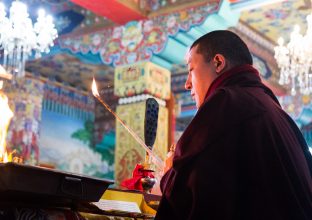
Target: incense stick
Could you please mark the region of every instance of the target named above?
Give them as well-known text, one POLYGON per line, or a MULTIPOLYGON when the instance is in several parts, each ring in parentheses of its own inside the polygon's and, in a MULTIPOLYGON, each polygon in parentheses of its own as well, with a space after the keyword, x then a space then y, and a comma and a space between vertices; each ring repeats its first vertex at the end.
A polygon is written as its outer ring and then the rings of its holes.
POLYGON ((125 124, 122 120, 101 98, 97 91, 93 91, 92 90, 93 94, 102 105, 116 118, 118 122, 120 122, 123 126, 131 135, 146 151, 154 160, 156 166, 157 166, 162 170, 164 166, 163 163, 163 161, 155 155, 154 154, 137 134, 129 127, 125 124))

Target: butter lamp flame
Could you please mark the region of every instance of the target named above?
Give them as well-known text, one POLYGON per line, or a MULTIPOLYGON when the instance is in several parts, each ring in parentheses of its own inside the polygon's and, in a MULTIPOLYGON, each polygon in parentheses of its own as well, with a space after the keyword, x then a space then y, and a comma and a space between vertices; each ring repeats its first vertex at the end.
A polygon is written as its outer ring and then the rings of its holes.
POLYGON ((10 123, 10 121, 14 114, 13 113, 10 108, 8 104, 8 99, 6 95, 0 91, 0 110, 1 114, 0 121, 0 162, 9 162, 8 153, 7 154, 6 144, 6 140, 7 130, 10 123))

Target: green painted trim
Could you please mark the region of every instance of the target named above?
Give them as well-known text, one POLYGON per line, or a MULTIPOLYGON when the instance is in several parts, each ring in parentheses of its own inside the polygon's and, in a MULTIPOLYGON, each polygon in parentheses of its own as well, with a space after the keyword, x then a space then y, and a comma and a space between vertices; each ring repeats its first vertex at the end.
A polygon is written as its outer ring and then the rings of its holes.
POLYGON ((167 44, 165 48, 158 56, 166 60, 170 60, 173 63, 179 64, 183 62, 185 54, 187 50, 187 47, 180 43, 178 41, 171 37, 169 37, 167 41, 167 44))
POLYGON ((239 20, 240 16, 240 12, 238 11, 234 11, 231 6, 231 3, 226 0, 223 0, 221 4, 220 8, 217 14, 225 20, 226 24, 228 27, 232 26, 236 26, 239 20))
POLYGON ((171 70, 172 66, 172 63, 162 58, 157 55, 153 55, 150 61, 169 70, 171 70))
POLYGON ((187 46, 187 47, 193 43, 195 39, 187 35, 183 32, 179 32, 174 38, 181 42, 182 43, 186 46, 187 46))

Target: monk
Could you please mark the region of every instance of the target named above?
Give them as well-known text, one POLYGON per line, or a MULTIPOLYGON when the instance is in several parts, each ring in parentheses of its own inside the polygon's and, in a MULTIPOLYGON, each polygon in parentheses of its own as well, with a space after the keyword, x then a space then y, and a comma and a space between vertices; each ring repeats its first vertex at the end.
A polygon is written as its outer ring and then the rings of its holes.
POLYGON ((214 220, 312 220, 312 159, 306 143, 300 131, 292 119, 283 110, 271 90, 262 83, 258 72, 252 65, 252 57, 245 43, 234 33, 230 31, 213 31, 197 39, 190 48, 187 60, 189 73, 185 85, 195 102, 198 109, 197 113, 176 144, 172 168, 167 171, 161 180, 162 197, 155 220, 173 220, 197 220, 201 219, 214 220))

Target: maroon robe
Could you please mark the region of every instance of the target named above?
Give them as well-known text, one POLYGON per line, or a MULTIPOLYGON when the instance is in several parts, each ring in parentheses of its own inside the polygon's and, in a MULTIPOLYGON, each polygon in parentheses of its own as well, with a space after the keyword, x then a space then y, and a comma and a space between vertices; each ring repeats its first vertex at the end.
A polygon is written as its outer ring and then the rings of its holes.
POLYGON ((181 220, 185 219, 230 220, 312 220, 312 158, 309 152, 308 147, 295 123, 281 108, 276 98, 270 90, 262 84, 258 73, 251 65, 242 65, 224 73, 213 82, 208 91, 205 101, 181 137, 177 144, 172 167, 162 178, 161 185, 163 194, 155 220, 174 219, 181 220))

